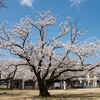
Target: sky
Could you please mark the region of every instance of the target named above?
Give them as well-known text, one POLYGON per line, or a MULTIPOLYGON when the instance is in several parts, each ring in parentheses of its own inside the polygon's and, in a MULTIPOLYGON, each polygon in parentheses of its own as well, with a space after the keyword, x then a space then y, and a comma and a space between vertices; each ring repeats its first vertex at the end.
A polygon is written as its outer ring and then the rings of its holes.
MULTIPOLYGON (((34 11, 41 11, 43 9, 47 11, 51 9, 51 14, 58 15, 59 15, 56 20, 56 23, 54 27, 49 28, 49 32, 50 34, 49 36, 50 38, 54 36, 54 37, 60 32, 59 29, 59 24, 60 22, 64 22, 66 19, 64 18, 70 15, 73 23, 78 16, 78 19, 79 17, 77 26, 81 29, 86 28, 90 31, 89 32, 82 36, 77 38, 79 41, 85 41, 89 38, 93 37, 97 37, 100 40, 100 21, 100 0, 4 0, 8 9, 2 8, 4 9, 0 9, 0 24, 5 21, 5 20, 9 22, 9 25, 14 24, 19 22, 21 18, 25 17, 26 15, 30 15, 31 19, 35 20, 34 19, 36 15, 35 15, 34 11)), ((96 59, 87 60, 87 63, 93 63, 99 60, 100 58, 94 58, 96 59)), ((63 37, 62 40, 66 41, 66 37, 63 37)), ((36 38, 36 35, 34 35, 34 38, 36 38)))

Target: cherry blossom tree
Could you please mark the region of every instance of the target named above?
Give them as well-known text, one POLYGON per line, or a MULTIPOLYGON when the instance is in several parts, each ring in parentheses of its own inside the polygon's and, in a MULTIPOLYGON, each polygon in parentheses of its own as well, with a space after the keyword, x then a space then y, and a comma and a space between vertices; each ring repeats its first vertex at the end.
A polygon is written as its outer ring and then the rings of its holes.
POLYGON ((8 59, 10 60, 6 60, 0 59, 0 70, 1 74, 0 72, 1 75, 0 82, 6 82, 7 84, 7 89, 8 87, 8 83, 9 83, 11 79, 13 79, 16 73, 17 69, 17 67, 15 67, 15 66, 11 64, 13 60, 14 63, 14 60, 8 59))
POLYGON ((0 82, 6 82, 7 83, 7 87, 8 89, 8 85, 10 81, 10 80, 15 79, 23 79, 25 81, 31 79, 36 80, 34 73, 33 71, 32 73, 30 67, 26 65, 27 66, 24 66, 25 62, 25 61, 18 59, 10 59, 12 58, 4 60, 0 59, 0 71, 2 75, 2 79, 1 77, 0 82))
MULTIPOLYGON (((50 94, 48 91, 49 87, 55 82, 57 82, 60 80, 66 80, 77 77, 82 76, 87 73, 88 69, 89 71, 93 69, 92 65, 88 68, 84 67, 84 61, 85 61, 87 57, 94 57, 98 55, 99 49, 100 48, 99 44, 99 40, 97 40, 97 38, 95 43, 89 43, 86 41, 82 43, 76 40, 77 36, 80 36, 86 33, 87 33, 86 29, 78 30, 80 29, 76 27, 77 21, 77 19, 72 25, 71 20, 71 18, 70 17, 66 17, 66 21, 64 23, 62 22, 60 23, 61 31, 56 37, 49 40, 47 38, 48 34, 47 29, 46 31, 47 26, 54 26, 56 22, 56 17, 58 16, 50 15, 51 11, 46 11, 42 10, 42 14, 41 12, 35 12, 37 16, 36 15, 35 20, 31 20, 31 18, 27 16, 26 17, 21 19, 19 24, 11 25, 12 29, 6 29, 5 26, 7 24, 6 20, 3 24, 2 22, 0 29, 1 27, 0 34, 1 32, 0 39, 0 48, 9 50, 9 53, 20 58, 18 59, 24 61, 20 64, 24 66, 25 69, 25 66, 29 66, 32 72, 34 72, 34 75, 38 82, 39 90, 40 91, 39 96, 45 97, 46 96, 50 96, 50 94), (35 43, 31 40, 34 40, 34 37, 32 35, 35 28, 38 30, 39 38, 35 43), (61 41, 59 41, 60 38, 64 36, 66 37, 69 33, 71 38, 64 43, 61 41), (63 49, 64 51, 64 53, 60 53, 58 49, 63 49), (80 73, 81 71, 81 74, 77 74, 80 73)), ((16 66, 18 65, 19 67, 20 63, 18 62, 16 62, 16 66)))
MULTIPOLYGON (((100 80, 100 67, 96 67, 96 68, 90 71, 90 75, 91 74, 98 77, 100 80)), ((100 65, 100 61, 97 62, 91 65, 93 66, 97 66, 98 65, 99 66, 100 65)))

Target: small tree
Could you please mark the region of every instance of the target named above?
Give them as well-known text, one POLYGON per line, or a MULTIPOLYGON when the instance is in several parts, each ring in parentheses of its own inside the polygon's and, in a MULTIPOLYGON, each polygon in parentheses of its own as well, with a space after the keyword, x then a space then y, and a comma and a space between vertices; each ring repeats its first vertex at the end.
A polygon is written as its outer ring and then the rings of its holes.
MULTIPOLYGON (((40 93, 39 96, 45 97, 46 96, 50 96, 50 94, 48 91, 49 87, 55 82, 59 81, 60 80, 67 80, 76 77, 83 76, 87 71, 86 67, 84 67, 84 60, 88 57, 93 57, 97 55, 97 51, 99 50, 99 42, 93 43, 83 42, 83 43, 76 41, 76 37, 85 34, 87 31, 84 29, 79 31, 79 28, 76 27, 77 21, 77 19, 74 24, 71 24, 71 19, 70 17, 66 17, 67 22, 66 20, 63 24, 61 21, 60 25, 61 27, 61 31, 58 35, 58 36, 52 39, 48 40, 46 39, 48 34, 46 28, 48 26, 52 26, 55 24, 56 20, 56 16, 52 16, 50 15, 50 11, 45 12, 47 11, 42 10, 42 14, 39 12, 34 12, 38 15, 37 16, 34 21, 32 20, 27 16, 26 17, 21 19, 19 24, 14 25, 10 26, 12 27, 12 30, 9 30, 5 29, 5 24, 6 26, 7 22, 5 22, 2 24, 1 25, 1 29, 0 33, 1 33, 0 39, 1 37, 0 44, 0 48, 6 49, 9 50, 10 54, 15 55, 24 61, 25 63, 26 64, 22 63, 24 65, 30 66, 31 70, 33 71, 38 82, 39 89, 40 93), (33 34, 32 29, 36 28, 38 31, 40 36, 36 43, 32 43, 34 38, 34 37, 31 36, 32 32, 33 34), (70 39, 68 40, 64 43, 57 41, 60 40, 58 39, 68 34, 70 34, 70 39), (60 53, 59 54, 58 49, 64 49, 65 51, 64 53, 60 53), (70 55, 75 55, 74 57, 70 55), (31 37, 31 41, 30 39, 31 37)), ((90 66, 88 70, 94 69, 90 66)))

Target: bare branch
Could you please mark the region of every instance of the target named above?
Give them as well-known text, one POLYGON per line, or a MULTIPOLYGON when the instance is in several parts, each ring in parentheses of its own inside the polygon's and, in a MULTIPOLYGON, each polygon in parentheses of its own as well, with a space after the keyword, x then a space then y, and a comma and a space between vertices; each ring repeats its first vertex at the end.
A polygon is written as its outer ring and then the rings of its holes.
POLYGON ((5 3, 4 4, 4 0, 0 0, 0 8, 6 8, 7 10, 7 7, 5 3))

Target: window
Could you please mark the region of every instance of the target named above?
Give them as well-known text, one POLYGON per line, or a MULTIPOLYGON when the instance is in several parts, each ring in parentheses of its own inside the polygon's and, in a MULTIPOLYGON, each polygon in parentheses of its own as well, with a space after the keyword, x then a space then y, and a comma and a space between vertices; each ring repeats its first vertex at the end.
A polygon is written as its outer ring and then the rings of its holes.
POLYGON ((26 86, 33 86, 33 81, 27 81, 23 84, 26 86))

